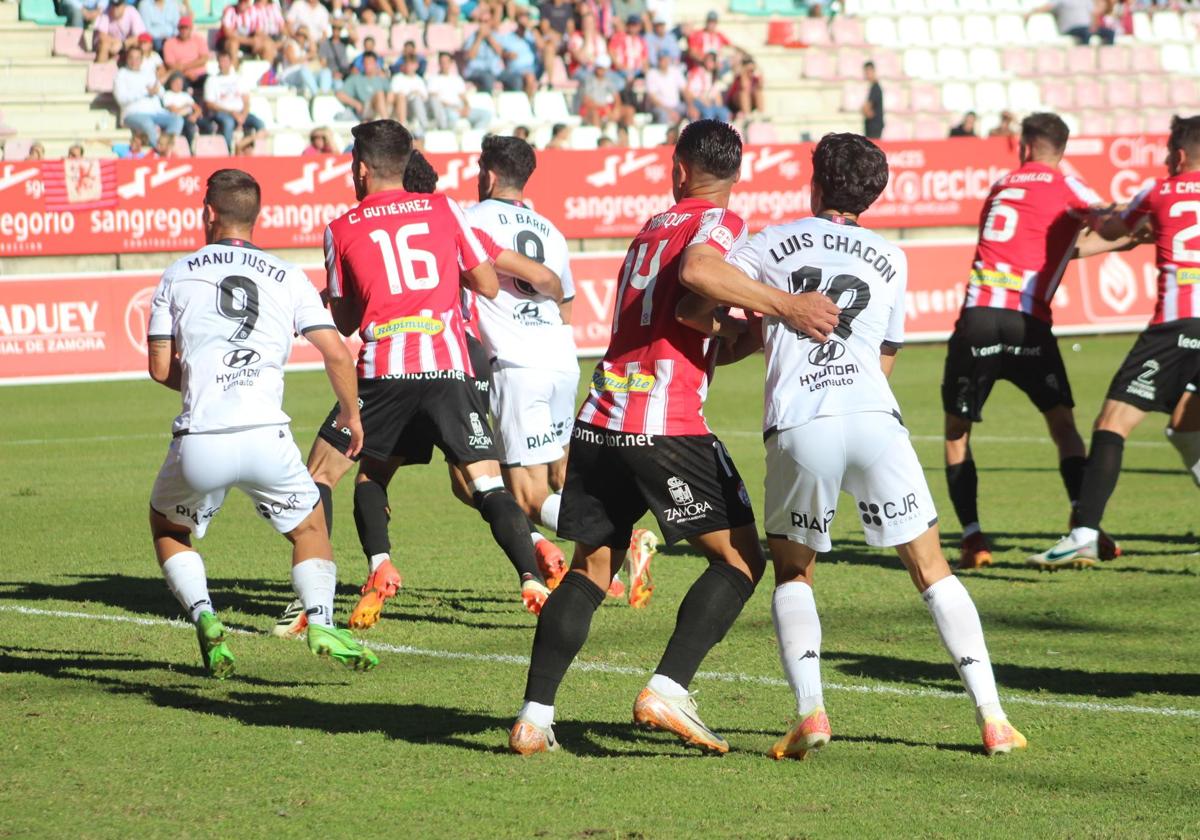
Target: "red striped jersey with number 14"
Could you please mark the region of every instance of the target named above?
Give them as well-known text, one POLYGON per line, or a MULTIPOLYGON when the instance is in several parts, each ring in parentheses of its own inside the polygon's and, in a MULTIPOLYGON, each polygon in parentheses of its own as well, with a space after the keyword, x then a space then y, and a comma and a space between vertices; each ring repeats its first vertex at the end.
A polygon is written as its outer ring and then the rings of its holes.
POLYGON ((1082 225, 1083 212, 1090 206, 1100 204, 1100 198, 1079 180, 1045 164, 1030 161, 994 183, 981 214, 979 239, 963 308, 988 307, 1021 311, 1048 323, 1052 323, 1051 304, 1082 225))
POLYGON ((1200 282, 1200 172, 1192 171, 1157 181, 1136 196, 1125 211, 1125 218, 1131 226, 1144 217, 1149 217, 1155 237, 1158 274, 1157 302, 1150 325, 1186 318, 1200 318, 1200 300, 1195 289, 1200 282))
POLYGON ((442 195, 389 190, 368 196, 358 205, 329 224, 324 238, 329 297, 355 300, 362 309, 358 374, 361 378, 381 378, 452 370, 473 373, 466 348, 460 292, 460 271, 469 271, 488 259, 487 255, 455 202, 442 195))
POLYGON ((678 280, 682 253, 693 244, 708 244, 724 255, 746 239, 745 223, 736 215, 701 199, 686 199, 650 219, 631 244, 621 270, 616 296, 611 340, 605 356, 595 369, 588 395, 578 417, 581 422, 618 432, 659 435, 701 435, 710 433, 701 408, 707 392, 707 337, 675 320, 676 305, 688 291, 678 280))

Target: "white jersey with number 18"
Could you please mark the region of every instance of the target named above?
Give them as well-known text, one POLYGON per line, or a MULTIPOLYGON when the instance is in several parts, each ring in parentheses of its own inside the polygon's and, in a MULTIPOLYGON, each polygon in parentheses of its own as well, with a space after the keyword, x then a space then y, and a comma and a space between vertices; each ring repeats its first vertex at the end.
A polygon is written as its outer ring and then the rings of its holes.
POLYGON ((175 262, 164 272, 153 298, 148 328, 148 340, 174 340, 182 369, 182 411, 173 423, 173 432, 201 433, 231 431, 259 426, 288 424, 291 419, 282 411, 283 369, 291 350, 293 334, 334 326, 307 276, 296 267, 241 240, 221 240, 175 262))
POLYGON ((881 346, 903 344, 907 260, 902 250, 874 233, 852 223, 837 223, 817 216, 765 229, 729 255, 728 260, 757 281, 793 294, 822 291, 842 309, 837 329, 824 344, 794 331, 776 318, 764 318, 764 343, 767 361, 764 428, 767 432, 800 426, 818 416, 835 416, 868 411, 900 412, 880 365, 881 346))

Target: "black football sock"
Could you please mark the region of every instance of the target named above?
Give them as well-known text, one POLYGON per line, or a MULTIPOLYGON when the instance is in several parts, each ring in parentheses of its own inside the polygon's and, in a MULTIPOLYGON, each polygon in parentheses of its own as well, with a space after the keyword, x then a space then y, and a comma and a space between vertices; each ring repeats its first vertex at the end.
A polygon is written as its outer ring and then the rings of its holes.
POLYGON ((958 464, 946 466, 945 471, 949 494, 960 524, 964 528, 978 523, 977 496, 978 480, 976 467, 972 458, 958 464))
POLYGON ((722 640, 753 593, 755 585, 746 575, 727 563, 714 561, 689 589, 679 608, 675 629, 655 673, 668 677, 686 689, 709 651, 722 640))
POLYGON ((536 534, 540 534, 537 524, 530 518, 526 514, 526 519, 528 530, 531 535, 536 534))
POLYGON ((1120 471, 1125 439, 1117 433, 1098 429, 1093 433, 1077 511, 1076 526, 1098 530, 1106 505, 1116 486, 1120 471))
POLYGON ((524 700, 547 705, 554 705, 557 690, 568 668, 582 647, 588 635, 593 614, 603 601, 606 593, 581 573, 568 573, 543 605, 538 620, 533 645, 524 700))
POLYGON ((318 482, 317 481, 316 485, 323 507, 328 536, 332 536, 333 520, 333 503, 332 488, 328 485, 318 482))
POLYGON ((518 573, 522 582, 531 579, 544 583, 538 567, 528 525, 528 519, 511 494, 505 489, 494 489, 483 492, 474 492, 473 497, 475 505, 483 519, 489 524, 494 541, 500 546, 518 573))
POLYGON ((390 542, 388 530, 390 518, 390 512, 386 488, 374 480, 356 483, 354 494, 354 518, 361 546, 365 555, 369 558, 379 554, 390 554, 390 542))
POLYGON ((1062 480, 1072 506, 1079 502, 1087 460, 1084 456, 1071 456, 1060 461, 1059 469, 1062 480))

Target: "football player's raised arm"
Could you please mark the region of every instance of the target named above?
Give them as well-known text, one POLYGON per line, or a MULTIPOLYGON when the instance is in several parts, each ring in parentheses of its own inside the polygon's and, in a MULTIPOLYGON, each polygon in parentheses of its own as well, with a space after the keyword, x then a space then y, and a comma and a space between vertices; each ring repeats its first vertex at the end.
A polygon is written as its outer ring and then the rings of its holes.
POLYGON ((526 281, 540 293, 552 299, 557 303, 561 303, 563 298, 563 288, 561 280, 558 275, 543 264, 510 249, 501 249, 495 260, 495 268, 499 271, 526 281))
POLYGON ((363 442, 363 433, 358 402, 357 380, 354 360, 342 339, 333 330, 326 327, 305 330, 305 338, 321 353, 327 375, 339 404, 338 427, 350 429, 351 439, 346 453, 347 457, 354 458, 361 450, 363 442))
POLYGON ((681 259, 680 282, 691 291, 711 299, 717 303, 779 318, 797 331, 819 342, 824 342, 837 325, 840 311, 825 294, 818 292, 792 295, 753 280, 736 267, 726 262, 721 252, 709 244, 694 244, 685 249, 681 259))
POLYGON ((182 371, 175 349, 174 338, 167 339, 153 338, 147 343, 148 357, 148 370, 152 379, 168 388, 177 391, 181 390, 181 381, 182 371))

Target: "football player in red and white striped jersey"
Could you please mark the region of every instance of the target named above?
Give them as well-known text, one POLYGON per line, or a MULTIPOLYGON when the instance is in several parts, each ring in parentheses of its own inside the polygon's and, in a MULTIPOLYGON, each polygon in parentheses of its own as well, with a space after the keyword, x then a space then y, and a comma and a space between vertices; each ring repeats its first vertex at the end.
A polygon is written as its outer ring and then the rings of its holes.
POLYGON ((634 523, 652 510, 668 543, 686 539, 711 562, 681 603, 674 633, 652 678, 635 702, 634 723, 670 731, 691 745, 722 754, 729 746, 700 720, 688 686, 708 651, 721 640, 752 593, 765 565, 748 494, 723 444, 710 431, 703 416, 709 337, 677 321, 676 307, 689 290, 720 304, 779 317, 795 330, 823 342, 837 323, 838 310, 824 294, 793 295, 755 283, 723 259, 745 235, 744 222, 726 209, 741 163, 742 141, 731 125, 711 119, 691 123, 680 135, 671 164, 675 206, 652 217, 632 243, 620 274, 610 347, 594 373, 590 394, 574 428, 559 520, 559 535, 576 543, 571 569, 544 605, 534 641, 524 703, 510 734, 509 747, 522 755, 554 748, 553 703, 559 684, 585 640, 591 620, 630 543, 634 523))
POLYGON ((1195 290, 1200 281, 1200 116, 1173 119, 1168 145, 1167 175, 1141 192, 1120 215, 1112 218, 1098 230, 1103 238, 1117 242, 1146 229, 1153 235, 1159 276, 1156 306, 1149 327, 1140 334, 1111 383, 1094 428, 1075 527, 1053 548, 1029 558, 1029 564, 1042 568, 1072 567, 1081 568, 1093 565, 1098 556, 1098 540, 1103 512, 1118 480, 1125 440, 1149 412, 1163 412, 1173 417, 1166 433, 1195 480, 1200 484, 1200 415, 1193 392, 1200 379, 1200 299, 1195 290))

